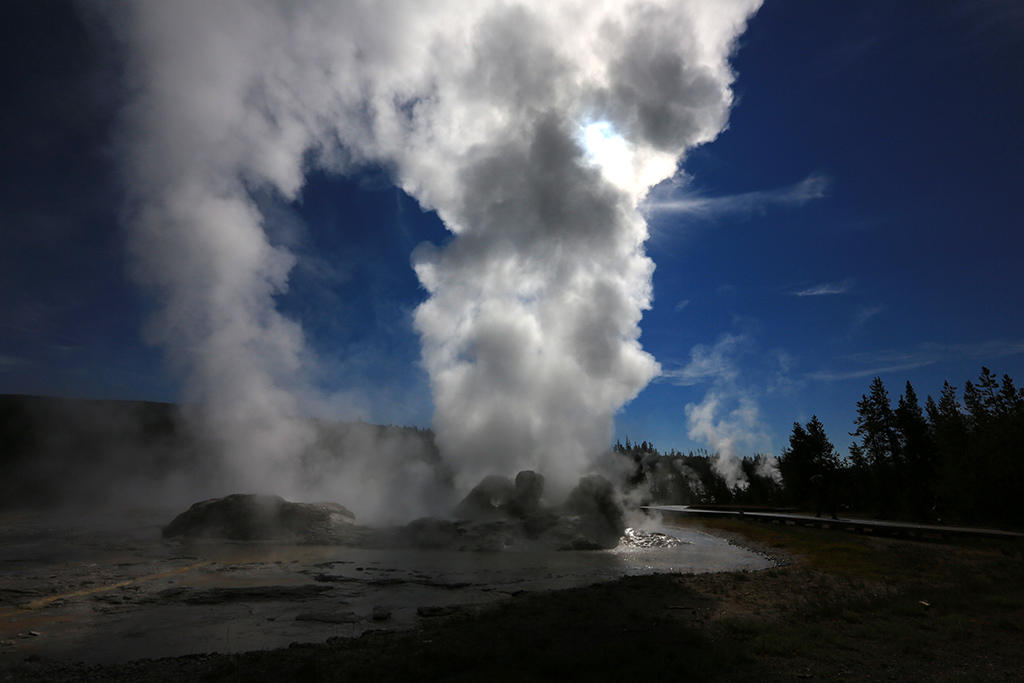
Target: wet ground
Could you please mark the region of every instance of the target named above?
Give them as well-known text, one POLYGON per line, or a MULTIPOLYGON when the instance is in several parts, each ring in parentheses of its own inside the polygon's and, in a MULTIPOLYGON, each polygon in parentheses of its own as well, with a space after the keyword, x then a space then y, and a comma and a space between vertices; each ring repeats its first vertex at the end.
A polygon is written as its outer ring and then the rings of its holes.
POLYGON ((694 529, 649 528, 610 551, 486 552, 371 550, 331 546, 289 546, 265 543, 183 543, 163 541, 159 534, 167 515, 137 512, 101 517, 7 514, 0 516, 0 662, 22 661, 28 657, 101 664, 198 653, 261 650, 355 636, 372 629, 409 629, 419 623, 526 592, 560 589, 613 580, 622 576, 671 572, 694 573, 763 569, 773 565, 770 559, 694 529))

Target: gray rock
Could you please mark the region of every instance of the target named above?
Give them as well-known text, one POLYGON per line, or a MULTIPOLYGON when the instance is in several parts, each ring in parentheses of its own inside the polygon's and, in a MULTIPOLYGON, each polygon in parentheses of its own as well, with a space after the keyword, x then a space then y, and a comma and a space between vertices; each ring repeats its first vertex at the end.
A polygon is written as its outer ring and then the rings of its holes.
POLYGON ((541 538, 551 541, 559 549, 608 549, 616 547, 625 531, 625 511, 611 482, 600 475, 587 475, 581 478, 577 486, 571 493, 564 507, 565 515, 559 518, 558 523, 542 534, 541 538))
MULTIPOLYGON (((522 470, 515 479, 494 475, 484 478, 454 509, 455 520, 421 518, 401 527, 371 529, 355 525, 352 513, 337 503, 293 503, 272 495, 237 494, 197 503, 162 529, 165 538, 215 539, 293 543, 349 545, 370 548, 399 548, 492 551, 521 548, 599 549, 616 547, 625 530, 624 511, 612 484, 599 475, 584 476, 561 509, 552 509, 543 504, 544 478, 535 472, 522 470)), ((193 600, 232 600, 230 595, 187 596, 193 600)), ((317 582, 353 580, 317 575, 317 582)))
POLYGON ((536 514, 541 511, 541 499, 544 489, 544 477, 534 471, 526 470, 518 473, 515 479, 513 498, 509 505, 509 510, 514 516, 522 518, 536 514))
POLYGON ((484 478, 453 510, 453 516, 459 520, 482 521, 497 519, 508 516, 508 505, 515 498, 516 486, 508 477, 497 475, 491 475, 484 478))
POLYGON ((303 543, 322 543, 326 544, 351 542, 354 530, 354 515, 338 503, 299 503, 289 502, 278 496, 250 494, 233 494, 226 497, 197 502, 162 529, 164 538, 190 538, 250 541, 277 541, 303 543))
POLYGON ((597 550, 613 548, 618 545, 619 537, 612 534, 602 520, 592 515, 561 516, 556 524, 540 535, 539 540, 546 546, 559 550, 597 550))
POLYGON ((582 477, 577 486, 570 494, 565 506, 566 511, 571 514, 590 515, 595 515, 603 519, 612 530, 620 537, 625 530, 625 513, 624 508, 619 497, 610 481, 601 475, 593 474, 582 477))
POLYGON ((432 547, 482 551, 501 550, 519 547, 535 547, 574 550, 610 549, 617 546, 625 530, 624 509, 611 482, 600 475, 583 476, 562 508, 557 510, 545 507, 542 501, 544 477, 532 471, 523 471, 518 474, 514 483, 506 477, 490 476, 481 481, 455 509, 454 514, 460 520, 451 527, 444 527, 445 534, 428 535, 435 543, 432 547))
POLYGON ((499 551, 512 548, 522 541, 524 534, 521 524, 514 520, 498 520, 490 522, 485 522, 468 525, 461 539, 458 550, 479 551, 499 551))
POLYGON ((558 524, 560 518, 557 514, 549 510, 540 510, 523 518, 522 523, 522 527, 528 538, 535 539, 551 528, 558 524))

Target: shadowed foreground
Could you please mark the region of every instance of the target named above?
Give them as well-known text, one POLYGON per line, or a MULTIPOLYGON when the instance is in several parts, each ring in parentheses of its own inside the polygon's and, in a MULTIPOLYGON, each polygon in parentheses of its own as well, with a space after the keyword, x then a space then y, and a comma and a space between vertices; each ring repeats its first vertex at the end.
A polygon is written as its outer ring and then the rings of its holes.
POLYGON ((793 560, 780 568, 754 573, 630 577, 613 583, 516 598, 508 602, 442 616, 413 632, 368 635, 354 640, 336 639, 325 644, 234 655, 212 655, 139 662, 104 669, 28 661, 0 674, 11 680, 42 681, 100 680, 209 681, 396 681, 415 680, 564 681, 629 680, 748 681, 835 680, 1012 681, 1024 667, 1020 615, 1024 609, 1024 561, 1021 543, 992 541, 954 545, 862 537, 815 529, 767 528, 726 521, 707 523, 743 542, 793 560))

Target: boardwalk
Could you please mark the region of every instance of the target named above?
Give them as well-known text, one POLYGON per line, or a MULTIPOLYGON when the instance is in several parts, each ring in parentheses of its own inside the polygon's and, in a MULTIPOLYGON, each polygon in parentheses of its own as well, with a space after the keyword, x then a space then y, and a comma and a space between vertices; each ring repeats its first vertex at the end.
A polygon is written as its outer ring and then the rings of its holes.
POLYGON ((817 517, 809 515, 750 510, 708 509, 674 505, 645 506, 641 509, 658 511, 672 515, 691 516, 725 517, 791 525, 813 526, 880 535, 906 536, 924 538, 970 537, 979 538, 1024 539, 1024 533, 991 529, 921 524, 868 519, 817 517))

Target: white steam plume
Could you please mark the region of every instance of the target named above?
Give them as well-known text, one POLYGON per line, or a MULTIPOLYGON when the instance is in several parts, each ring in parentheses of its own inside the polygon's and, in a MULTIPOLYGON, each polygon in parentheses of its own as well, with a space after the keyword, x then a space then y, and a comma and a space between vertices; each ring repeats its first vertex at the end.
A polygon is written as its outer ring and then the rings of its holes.
MULTIPOLYGON (((717 388, 710 390, 699 404, 688 404, 685 408, 688 422, 690 438, 707 443, 715 454, 714 468, 730 487, 747 488, 748 482, 741 464, 743 451, 752 452, 771 442, 761 426, 757 404, 751 398, 741 395, 734 398, 717 388)), ((775 479, 778 477, 773 473, 774 460, 761 459, 758 464, 758 474, 775 479)))
MULTIPOLYGON (((723 334, 713 346, 697 345, 691 351, 690 363, 683 367, 662 372, 661 380, 689 387, 710 380, 711 386, 702 400, 685 406, 690 438, 708 445, 716 456, 714 467, 730 487, 746 488, 748 483, 742 467, 743 452, 771 449, 771 441, 760 420, 760 410, 752 392, 740 386, 741 373, 735 360, 751 343, 745 334, 723 334)), ((774 458, 759 457, 756 464, 758 475, 778 480, 774 458)))
POLYGON ((673 174, 685 150, 714 138, 724 128, 731 103, 729 52, 759 0, 524 1, 400 0, 369 2, 318 0, 91 0, 110 18, 128 51, 129 96, 121 140, 136 274, 161 300, 150 334, 188 374, 190 395, 208 407, 204 418, 249 488, 272 487, 288 495, 291 463, 315 443, 311 428, 295 418, 317 399, 310 379, 316 370, 298 323, 279 314, 274 298, 286 290, 295 256, 268 238, 268 218, 256 208, 255 193, 295 199, 311 166, 349 172, 366 163, 389 169, 396 184, 438 214, 456 237, 442 250, 423 245, 414 255, 414 268, 430 296, 415 315, 434 394, 438 440, 463 485, 486 473, 536 468, 566 486, 609 441, 613 415, 658 373, 658 364, 639 345, 639 320, 650 302, 652 264, 643 251, 648 228, 636 208, 650 186, 673 174))

